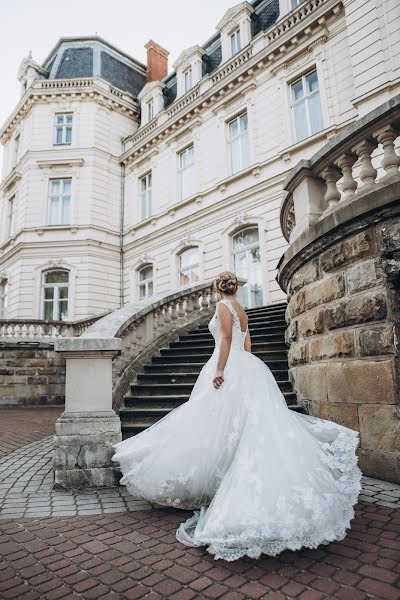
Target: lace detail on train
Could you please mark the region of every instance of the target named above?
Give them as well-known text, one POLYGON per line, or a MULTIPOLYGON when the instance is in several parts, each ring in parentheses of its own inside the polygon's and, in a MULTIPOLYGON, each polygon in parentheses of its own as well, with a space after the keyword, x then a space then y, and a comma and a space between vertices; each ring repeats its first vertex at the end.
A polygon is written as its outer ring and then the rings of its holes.
MULTIPOLYGON (((238 350, 244 350, 244 344, 247 332, 247 328, 244 333, 241 329, 240 319, 236 311, 228 299, 222 299, 216 304, 224 304, 228 308, 232 315, 232 338, 231 349, 238 350)), ((216 348, 220 345, 220 332, 217 313, 216 311, 214 315, 209 323, 208 327, 215 341, 216 348)))
POLYGON ((286 549, 313 548, 344 537, 354 515, 354 506, 361 488, 361 476, 356 451, 359 441, 358 432, 331 421, 300 414, 288 409, 285 399, 269 368, 257 357, 249 352, 242 352, 245 335, 238 324, 238 314, 233 318, 232 345, 224 373, 224 384, 217 391, 212 384, 216 365, 219 336, 218 320, 215 314, 208 325, 216 343, 215 351, 201 370, 188 401, 173 410, 146 430, 115 445, 113 460, 119 461, 123 475, 121 481, 133 495, 159 505, 194 510, 194 514, 181 524, 176 532, 177 540, 188 546, 205 546, 215 559, 235 560, 243 556, 257 558, 262 554, 274 556, 286 549))

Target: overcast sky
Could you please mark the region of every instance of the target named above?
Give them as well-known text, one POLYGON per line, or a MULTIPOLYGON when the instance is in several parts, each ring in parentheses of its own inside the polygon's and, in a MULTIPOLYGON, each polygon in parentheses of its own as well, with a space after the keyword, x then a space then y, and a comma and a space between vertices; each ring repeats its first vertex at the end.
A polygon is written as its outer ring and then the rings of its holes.
POLYGON ((236 4, 237 0, 66 0, 0 0, 0 75, 2 83, 0 97, 0 121, 2 125, 12 111, 20 97, 19 84, 17 80, 17 72, 22 59, 32 50, 32 58, 41 65, 60 37, 98 34, 108 41, 144 63, 146 62, 146 51, 143 46, 150 38, 170 51, 168 70, 172 70, 172 64, 183 49, 196 44, 202 44, 215 33, 215 26, 225 13, 227 9, 236 4))

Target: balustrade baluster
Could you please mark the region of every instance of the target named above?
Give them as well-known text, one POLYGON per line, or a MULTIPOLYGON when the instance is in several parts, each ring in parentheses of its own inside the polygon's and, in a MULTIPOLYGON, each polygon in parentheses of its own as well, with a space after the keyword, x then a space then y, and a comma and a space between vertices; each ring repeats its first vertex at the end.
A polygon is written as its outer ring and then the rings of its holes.
POLYGON ((377 175, 377 171, 372 164, 371 155, 374 150, 378 145, 368 140, 364 140, 352 148, 352 152, 356 153, 359 158, 361 162, 360 178, 363 184, 362 189, 374 186, 377 175))
POLYGON ((358 159, 356 155, 348 153, 345 153, 338 158, 335 163, 343 173, 342 190, 343 195, 341 199, 342 201, 347 200, 353 197, 356 191, 358 184, 353 176, 353 166, 357 161, 358 159))
POLYGON ((400 132, 390 124, 373 133, 374 138, 382 145, 384 154, 381 165, 386 172, 385 177, 391 177, 399 174, 400 158, 395 151, 394 143, 400 132))
POLYGON ((327 205, 327 210, 334 208, 341 199, 341 195, 337 187, 337 181, 342 177, 341 171, 336 167, 332 166, 328 166, 322 171, 321 176, 326 183, 327 189, 324 198, 327 205))
POLYGON ((208 309, 209 305, 208 297, 210 292, 208 291, 210 290, 203 290, 201 293, 201 309, 204 310, 208 309))

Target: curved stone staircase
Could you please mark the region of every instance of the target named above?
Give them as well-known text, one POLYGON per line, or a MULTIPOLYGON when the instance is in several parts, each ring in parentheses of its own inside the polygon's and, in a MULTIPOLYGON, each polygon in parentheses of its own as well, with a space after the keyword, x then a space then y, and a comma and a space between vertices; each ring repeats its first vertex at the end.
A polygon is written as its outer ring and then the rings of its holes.
MULTIPOLYGON (((157 356, 153 357, 151 363, 144 366, 143 372, 137 376, 137 382, 130 384, 130 392, 124 399, 124 405, 120 412, 123 439, 130 437, 150 426, 170 411, 188 400, 195 382, 201 369, 212 354, 214 347, 214 341, 207 327, 200 327, 189 331, 187 335, 180 336, 178 340, 170 343, 168 348, 162 348, 157 356)), ((285 316, 286 302, 248 310, 250 332, 252 343, 252 352, 268 365, 276 379, 289 407, 295 410, 304 411, 298 404, 288 376, 287 348, 284 338, 286 326, 285 316)))

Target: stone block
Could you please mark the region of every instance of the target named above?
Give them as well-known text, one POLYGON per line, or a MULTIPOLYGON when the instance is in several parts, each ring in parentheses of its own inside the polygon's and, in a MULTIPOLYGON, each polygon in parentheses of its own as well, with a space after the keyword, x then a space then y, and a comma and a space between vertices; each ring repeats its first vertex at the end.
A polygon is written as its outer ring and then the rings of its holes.
POLYGON ((320 259, 320 265, 324 272, 330 272, 343 267, 354 262, 360 258, 374 255, 376 246, 375 242, 374 233, 371 229, 359 233, 338 243, 321 254, 320 259))
POLYGON ((326 335, 310 341, 310 355, 311 361, 315 361, 333 358, 352 357, 355 353, 355 349, 354 336, 353 332, 341 332, 339 333, 326 335))
POLYGON ((393 326, 389 324, 386 325, 364 328, 357 331, 359 352, 361 356, 385 355, 390 354, 394 354, 395 350, 394 341, 394 333, 393 326))
POLYGON ((325 323, 324 315, 325 313, 323 309, 316 309, 316 310, 307 312, 298 319, 298 334, 302 337, 306 337, 322 333, 324 331, 325 323))
POLYGON ((118 485, 120 477, 120 470, 116 467, 114 468, 103 468, 64 470, 55 469, 54 474, 54 487, 57 489, 82 489, 102 487, 112 487, 118 485))
POLYGON ((358 409, 357 405, 344 402, 337 403, 319 402, 312 401, 307 403, 308 408, 311 415, 338 423, 354 430, 359 431, 359 426, 358 409))
POLYGON ((288 327, 285 332, 285 341, 287 345, 290 345, 290 343, 296 340, 298 336, 298 322, 297 320, 293 320, 288 327))
POLYGON ((354 360, 343 362, 331 362, 326 369, 326 377, 328 397, 328 402, 340 402, 364 404, 393 404, 395 401, 395 392, 393 370, 393 362, 390 360, 381 361, 359 360, 354 360))
POLYGON ((345 292, 345 287, 344 278, 342 274, 327 277, 315 283, 310 285, 305 288, 305 307, 308 309, 327 303, 342 297, 345 292))
POLYGON ((305 286, 317 280, 319 276, 319 271, 317 258, 313 260, 311 260, 300 268, 293 276, 291 280, 291 292, 296 292, 305 286))
POLYGON ((288 305, 286 319, 291 321, 294 317, 301 313, 305 311, 305 293, 303 289, 293 295, 290 300, 288 305))
POLYGON ((364 475, 392 482, 400 483, 400 452, 396 451, 391 451, 385 452, 378 449, 365 449, 361 448, 359 452, 359 465, 364 475))
POLYGON ((363 404, 359 409, 359 413, 361 440, 361 446, 363 449, 376 450, 383 452, 395 452, 400 453, 400 407, 395 405, 363 404))
POLYGON ((382 253, 390 253, 395 252, 400 250, 400 221, 399 217, 395 217, 386 221, 378 227, 378 232, 381 244, 381 249, 382 253))
POLYGON ((386 294, 382 291, 379 291, 372 294, 370 293, 362 295, 352 296, 347 297, 334 306, 326 309, 325 319, 327 326, 330 330, 351 325, 384 319, 387 314, 386 294))
POLYGON ((314 365, 308 364, 308 365, 296 367, 290 370, 292 382, 299 399, 303 403, 309 402, 323 403, 327 401, 327 390, 325 373, 326 367, 325 365, 314 365))
POLYGON ((290 347, 288 353, 288 357, 289 365, 292 366, 299 364, 307 363, 309 359, 309 351, 308 344, 304 342, 294 342, 290 347))
POLYGON ((347 289, 349 294, 356 293, 369 288, 377 286, 381 280, 381 275, 377 273, 377 271, 374 259, 370 259, 352 266, 346 270, 345 275, 347 283, 347 289))

